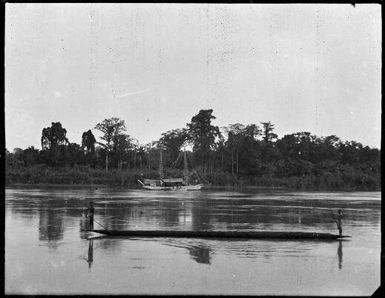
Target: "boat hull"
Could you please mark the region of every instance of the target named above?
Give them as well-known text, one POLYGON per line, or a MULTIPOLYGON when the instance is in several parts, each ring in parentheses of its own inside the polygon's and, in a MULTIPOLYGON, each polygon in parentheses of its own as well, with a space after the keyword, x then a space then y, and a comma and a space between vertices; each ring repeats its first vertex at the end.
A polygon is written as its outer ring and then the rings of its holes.
POLYGON ((192 185, 174 186, 156 186, 146 185, 142 185, 143 188, 147 190, 156 190, 175 191, 185 191, 200 190, 203 186, 202 184, 198 184, 196 185, 192 185))
POLYGON ((312 240, 339 240, 343 238, 348 238, 351 236, 344 235, 340 236, 335 234, 325 233, 301 232, 291 232, 269 231, 173 231, 139 230, 126 231, 114 230, 93 230, 93 232, 111 236, 120 236, 143 237, 164 237, 187 238, 227 238, 250 239, 271 239, 294 240, 303 240, 307 239, 312 240))

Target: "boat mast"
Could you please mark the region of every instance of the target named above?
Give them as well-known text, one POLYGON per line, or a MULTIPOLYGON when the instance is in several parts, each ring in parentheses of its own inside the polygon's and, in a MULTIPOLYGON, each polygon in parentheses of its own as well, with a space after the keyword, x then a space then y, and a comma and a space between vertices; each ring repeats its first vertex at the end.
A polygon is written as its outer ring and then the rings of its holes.
POLYGON ((159 168, 159 174, 160 180, 163 180, 164 176, 163 165, 162 154, 163 148, 161 143, 160 146, 160 159, 159 163, 160 161, 159 168))
POLYGON ((189 183, 188 167, 187 162, 186 153, 184 148, 183 154, 184 152, 184 177, 186 185, 190 184, 189 183))

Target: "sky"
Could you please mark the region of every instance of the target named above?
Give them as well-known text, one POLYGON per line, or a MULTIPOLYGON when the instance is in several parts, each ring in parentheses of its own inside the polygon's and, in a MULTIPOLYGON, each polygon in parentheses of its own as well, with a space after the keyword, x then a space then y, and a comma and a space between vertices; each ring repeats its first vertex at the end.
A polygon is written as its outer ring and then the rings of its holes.
POLYGON ((11 151, 17 147, 25 149, 30 146, 41 149, 40 141, 42 129, 51 126, 51 122, 60 122, 66 130, 69 141, 81 144, 81 133, 91 129, 97 138, 102 135, 93 127, 106 118, 115 117, 125 120, 128 134, 143 144, 159 139, 162 133, 172 129, 182 128, 202 109, 212 109, 215 118, 211 124, 221 127, 236 123, 248 124, 272 121, 279 138, 292 133, 307 131, 318 136, 336 135, 344 141, 354 140, 371 147, 380 148, 381 135, 381 7, 377 4, 295 4, 136 4, 56 3, 46 4, 6 3, 5 38, 5 120, 6 148, 11 151))

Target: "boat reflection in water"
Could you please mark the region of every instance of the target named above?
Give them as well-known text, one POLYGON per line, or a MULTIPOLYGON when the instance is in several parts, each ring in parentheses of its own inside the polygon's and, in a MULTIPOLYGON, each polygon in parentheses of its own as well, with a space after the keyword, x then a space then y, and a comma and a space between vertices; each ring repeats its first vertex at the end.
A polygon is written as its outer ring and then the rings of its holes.
MULTIPOLYGON (((177 238, 171 241, 169 240, 162 243, 164 245, 179 248, 187 249, 192 260, 193 260, 200 264, 211 264, 212 255, 214 252, 213 248, 207 244, 192 244, 180 243, 177 238)), ((90 270, 94 259, 94 245, 94 241, 106 241, 109 243, 102 243, 100 247, 107 249, 115 244, 112 244, 116 241, 130 238, 122 236, 116 237, 107 236, 103 235, 88 240, 89 242, 88 253, 87 258, 84 258, 87 262, 90 270)), ((345 240, 339 240, 338 243, 337 253, 338 259, 338 269, 341 270, 343 261, 343 247, 342 242, 345 240)), ((264 252, 260 255, 267 259, 271 256, 266 254, 266 252, 264 252)), ((238 251, 240 247, 234 246, 232 250, 238 251)), ((231 242, 248 241, 244 239, 239 241, 233 240, 231 242)), ((244 254, 248 255, 247 250, 244 254)), ((132 241, 136 241, 134 238, 132 241)), ((222 241, 217 239, 216 241, 222 241)), ((253 257, 257 257, 254 254, 253 257)))

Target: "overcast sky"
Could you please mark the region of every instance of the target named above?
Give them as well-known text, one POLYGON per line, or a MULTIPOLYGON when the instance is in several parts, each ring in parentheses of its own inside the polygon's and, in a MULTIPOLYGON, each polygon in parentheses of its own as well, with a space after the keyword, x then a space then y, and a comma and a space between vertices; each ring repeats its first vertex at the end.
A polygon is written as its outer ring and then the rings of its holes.
POLYGON ((105 118, 118 117, 126 121, 127 132, 142 144, 159 138, 162 133, 172 129, 184 127, 199 110, 212 108, 216 117, 212 124, 220 126, 236 123, 248 124, 272 121, 279 137, 295 132, 308 131, 319 136, 336 135, 343 140, 355 140, 371 147, 380 147, 381 115, 381 5, 311 5, 271 5, 143 4, 23 4, 6 3, 5 56, 5 106, 6 148, 11 151, 14 147, 26 148, 32 145, 40 149, 41 130, 58 121, 66 128, 68 140, 81 144, 81 134, 90 128, 99 137, 94 127, 105 118))

